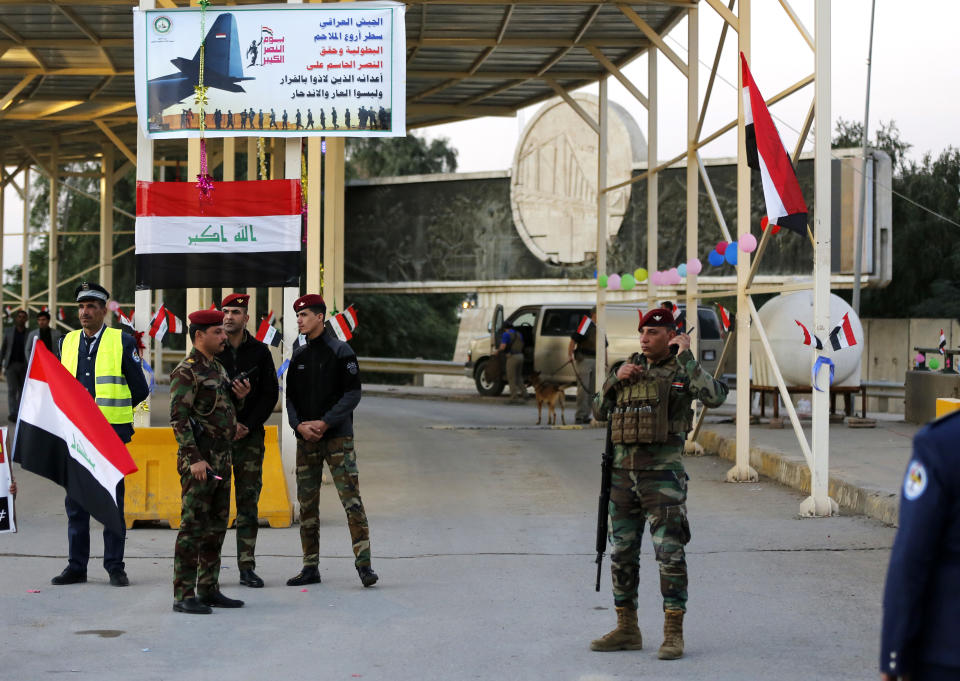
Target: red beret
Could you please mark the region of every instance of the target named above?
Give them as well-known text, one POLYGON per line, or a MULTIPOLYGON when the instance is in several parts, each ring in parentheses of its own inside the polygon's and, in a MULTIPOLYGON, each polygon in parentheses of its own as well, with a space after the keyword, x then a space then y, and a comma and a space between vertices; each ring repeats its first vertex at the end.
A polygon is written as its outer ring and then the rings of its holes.
POLYGON ((215 309, 206 309, 193 312, 188 315, 189 323, 196 325, 209 326, 222 325, 224 316, 223 312, 215 309))
POLYGON ((294 312, 298 312, 306 308, 318 306, 326 310, 326 305, 324 300, 320 294, 306 294, 295 301, 293 305, 294 312))
POLYGON ((638 327, 638 331, 645 327, 664 327, 675 328, 675 320, 671 311, 663 308, 655 308, 644 314, 640 310, 640 321, 638 327))
POLYGON ((221 308, 226 307, 238 307, 247 308, 248 306, 250 295, 242 293, 233 293, 224 298, 221 305, 221 308))

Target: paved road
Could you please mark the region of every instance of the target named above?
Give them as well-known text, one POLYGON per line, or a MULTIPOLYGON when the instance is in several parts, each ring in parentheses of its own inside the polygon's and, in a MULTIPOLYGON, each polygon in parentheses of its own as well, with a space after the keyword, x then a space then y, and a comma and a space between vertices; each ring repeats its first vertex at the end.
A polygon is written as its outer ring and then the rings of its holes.
MULTIPOLYGON (((62 495, 53 484, 21 471, 20 534, 0 536, 0 679, 230 679, 347 679, 384 680, 535 679, 597 681, 608 679, 875 679, 880 595, 893 530, 861 517, 797 520, 799 494, 772 483, 732 485, 721 482, 728 463, 712 457, 689 460, 693 537, 688 553, 691 575, 686 658, 672 663, 656 660, 662 618, 656 570, 649 549, 642 562, 640 623, 648 644, 645 651, 601 654, 588 651, 588 641, 612 628, 614 617, 606 568, 601 593, 594 593, 593 534, 602 432, 595 430, 524 429, 535 420, 535 408, 367 397, 357 417, 361 488, 370 519, 374 562, 382 581, 373 589, 362 589, 353 569, 345 521, 332 486, 321 492, 321 584, 303 591, 281 585, 300 568, 298 530, 261 530, 258 569, 268 588, 254 591, 237 586, 233 531, 228 533, 222 582, 227 595, 246 598, 248 607, 200 618, 170 612, 173 531, 155 528, 132 530, 128 539, 129 590, 109 588, 98 557, 92 560, 88 585, 50 587, 49 578, 63 569, 66 544, 62 495)), ((95 536, 94 554, 103 549, 95 536)))

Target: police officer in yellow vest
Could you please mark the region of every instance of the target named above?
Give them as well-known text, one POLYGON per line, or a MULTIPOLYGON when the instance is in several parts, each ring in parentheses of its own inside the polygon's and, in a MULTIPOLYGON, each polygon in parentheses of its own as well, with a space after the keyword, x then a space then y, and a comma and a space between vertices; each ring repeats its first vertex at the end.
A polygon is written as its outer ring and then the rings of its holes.
MULTIPOLYGON (((133 434, 133 409, 148 396, 149 389, 143 372, 135 338, 116 329, 107 327, 104 322, 109 294, 104 288, 96 284, 84 282, 75 290, 81 329, 70 332, 60 341, 60 361, 91 394, 107 420, 124 443, 130 442, 133 434)), ((51 580, 54 586, 86 582, 90 547, 89 512, 67 495, 65 502, 68 526, 69 563, 62 573, 51 580)), ((120 587, 129 585, 123 560, 125 536, 104 528, 104 567, 108 573, 111 585, 120 587)), ((123 510, 124 481, 118 483, 116 495, 121 514, 123 510)))

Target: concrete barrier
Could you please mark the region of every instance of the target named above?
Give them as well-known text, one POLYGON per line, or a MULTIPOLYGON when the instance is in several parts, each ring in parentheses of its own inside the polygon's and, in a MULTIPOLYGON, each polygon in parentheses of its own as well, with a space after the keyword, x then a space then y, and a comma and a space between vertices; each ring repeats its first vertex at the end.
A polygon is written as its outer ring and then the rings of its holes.
POLYGON ((953 411, 960 410, 960 399, 956 398, 938 398, 936 401, 936 418, 939 418, 953 411))
MULTIPOLYGON (((134 438, 127 446, 139 470, 125 479, 125 517, 128 530, 138 520, 166 521, 172 529, 179 529, 181 510, 181 485, 176 462, 178 447, 171 428, 137 428, 134 438)), ((266 426, 263 485, 258 508, 259 519, 268 521, 270 527, 289 527, 292 523, 293 511, 282 467, 277 426, 266 426)), ((231 479, 231 504, 228 524, 232 525, 236 516, 235 496, 231 479)))

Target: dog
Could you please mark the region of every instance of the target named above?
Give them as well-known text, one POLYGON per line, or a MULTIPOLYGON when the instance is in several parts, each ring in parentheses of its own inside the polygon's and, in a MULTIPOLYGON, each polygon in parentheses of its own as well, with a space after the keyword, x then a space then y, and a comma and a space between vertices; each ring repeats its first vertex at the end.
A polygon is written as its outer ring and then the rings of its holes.
POLYGON ((542 421, 542 408, 545 403, 548 409, 548 425, 556 425, 556 405, 560 406, 562 424, 566 426, 564 407, 565 395, 564 391, 570 385, 559 385, 545 382, 540 379, 540 372, 533 372, 529 378, 530 385, 534 388, 538 411, 538 419, 535 425, 540 425, 542 421))

